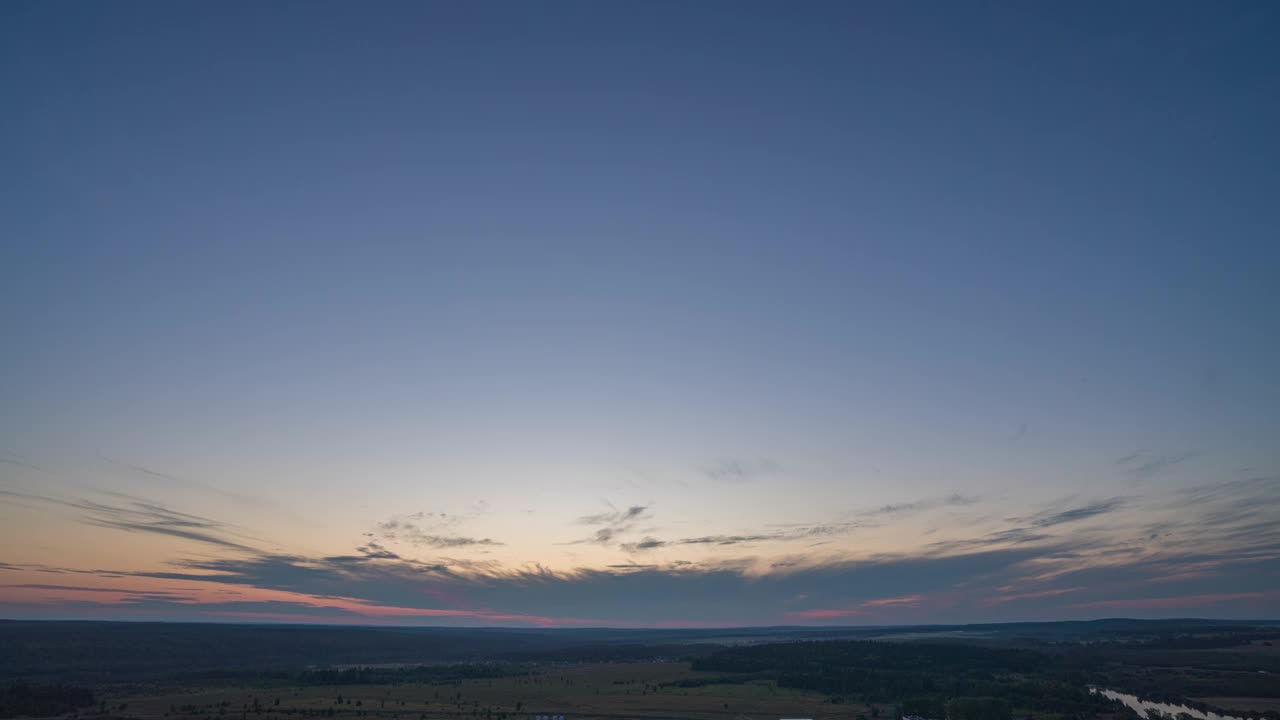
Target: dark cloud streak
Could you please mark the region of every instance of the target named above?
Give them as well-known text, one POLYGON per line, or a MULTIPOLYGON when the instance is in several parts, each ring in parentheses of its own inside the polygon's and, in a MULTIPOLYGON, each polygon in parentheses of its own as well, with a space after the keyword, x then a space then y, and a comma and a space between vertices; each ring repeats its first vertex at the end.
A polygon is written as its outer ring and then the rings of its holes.
POLYGON ((591 526, 601 526, 589 537, 568 544, 592 544, 607 545, 634 528, 639 521, 648 517, 649 506, 643 505, 633 505, 621 510, 617 509, 610 505, 611 511, 579 517, 576 524, 591 526))

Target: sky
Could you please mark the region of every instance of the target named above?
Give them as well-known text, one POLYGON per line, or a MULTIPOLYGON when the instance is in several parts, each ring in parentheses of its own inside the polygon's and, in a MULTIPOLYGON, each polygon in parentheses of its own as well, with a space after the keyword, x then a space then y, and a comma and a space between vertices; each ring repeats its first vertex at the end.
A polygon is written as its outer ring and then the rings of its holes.
POLYGON ((0 11, 0 617, 526 626, 858 625, 1138 617, 1280 618, 1280 24, 1275 2, 481 2, 55 3, 12 0, 0 11))

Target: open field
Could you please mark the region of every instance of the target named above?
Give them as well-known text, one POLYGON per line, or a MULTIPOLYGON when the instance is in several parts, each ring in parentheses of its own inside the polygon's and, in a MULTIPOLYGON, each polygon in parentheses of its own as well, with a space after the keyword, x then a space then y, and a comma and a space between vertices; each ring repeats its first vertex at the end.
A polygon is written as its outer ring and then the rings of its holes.
POLYGON ((1218 649, 1227 652, 1258 653, 1256 654, 1275 655, 1280 656, 1280 641, 1268 639, 1266 640, 1256 639, 1247 643, 1231 647, 1218 649))
POLYGON ((1193 700, 1217 707, 1240 712, 1257 712, 1280 711, 1280 698, 1264 697, 1200 697, 1193 700))
POLYGON ((539 713, 564 714, 574 719, 721 720, 792 717, 813 718, 851 718, 872 712, 865 704, 832 704, 825 694, 776 687, 771 681, 680 687, 669 683, 714 680, 719 674, 690 671, 688 662, 542 666, 532 676, 466 680, 436 684, 364 685, 309 687, 241 687, 110 698, 107 703, 115 714, 139 718, 254 720, 286 720, 299 717, 324 717, 414 720, 444 718, 524 718, 539 713))

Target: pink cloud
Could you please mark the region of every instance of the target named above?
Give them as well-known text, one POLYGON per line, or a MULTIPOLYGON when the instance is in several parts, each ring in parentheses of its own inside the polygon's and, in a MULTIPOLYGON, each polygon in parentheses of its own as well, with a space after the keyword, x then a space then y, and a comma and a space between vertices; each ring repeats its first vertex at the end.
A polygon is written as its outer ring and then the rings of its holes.
MULTIPOLYGON (((982 607, 990 607, 1005 603, 1019 600, 1052 597, 1079 591, 1084 587, 1071 587, 1022 593, 1011 593, 1003 595, 990 597, 979 601, 978 605, 982 607)), ((1008 588, 1000 588, 1004 590, 1008 588)))
POLYGON ((842 609, 816 609, 788 612, 784 615, 789 618, 800 619, 828 619, 869 614, 865 611, 854 608, 846 608, 842 609))
POLYGON ((284 622, 300 624, 342 624, 350 622, 351 618, 345 615, 319 616, 304 614, 261 612, 237 611, 213 611, 204 614, 211 616, 232 618, 246 620, 261 620, 273 622, 284 622))
POLYGON ((831 619, 875 614, 876 609, 913 608, 918 607, 925 599, 925 595, 912 595, 874 599, 850 605, 843 608, 820 608, 807 610, 787 612, 785 616, 792 619, 811 620, 831 619))
POLYGON ((900 606, 913 607, 918 606, 920 602, 924 600, 924 595, 913 595, 878 599, 867 601, 861 604, 861 607, 896 607, 900 606))
POLYGON ((1209 570, 1192 570, 1188 571, 1149 579, 1147 582, 1154 584, 1170 583, 1181 582, 1189 580, 1202 579, 1217 574, 1213 571, 1209 570))

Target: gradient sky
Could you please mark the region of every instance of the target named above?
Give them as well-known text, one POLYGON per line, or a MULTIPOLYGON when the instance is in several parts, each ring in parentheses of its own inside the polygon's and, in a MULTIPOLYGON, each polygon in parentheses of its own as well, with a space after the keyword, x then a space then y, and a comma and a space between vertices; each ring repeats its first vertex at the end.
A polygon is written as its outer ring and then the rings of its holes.
POLYGON ((537 625, 877 624, 1135 616, 1280 617, 1280 4, 1269 2, 378 2, 60 3, 9 1, 0 15, 0 617, 537 625))

